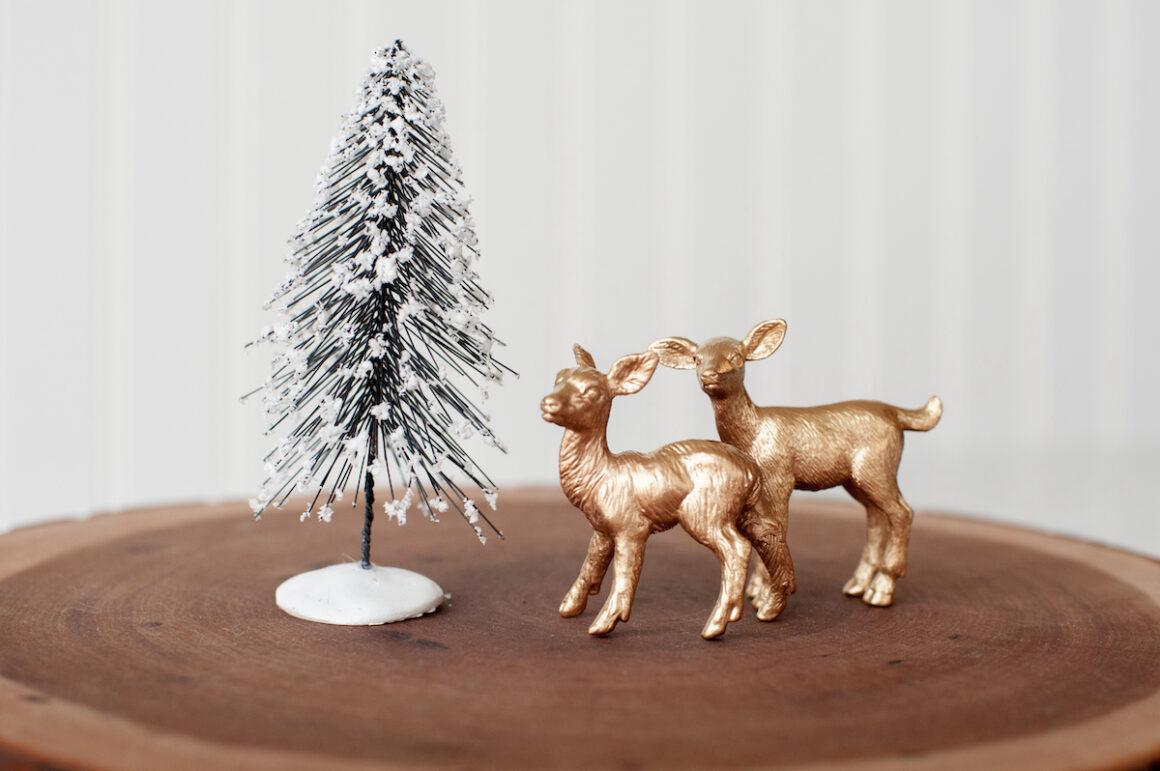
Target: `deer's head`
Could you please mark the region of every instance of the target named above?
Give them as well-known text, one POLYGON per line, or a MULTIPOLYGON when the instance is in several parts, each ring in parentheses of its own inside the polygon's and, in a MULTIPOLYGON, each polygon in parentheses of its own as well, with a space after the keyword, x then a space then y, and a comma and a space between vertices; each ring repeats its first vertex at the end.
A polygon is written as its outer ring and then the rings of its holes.
POLYGON ((606 374, 598 370, 590 353, 577 344, 573 348, 577 366, 561 370, 556 376, 554 389, 543 398, 540 405, 543 419, 570 429, 579 430, 602 427, 607 420, 612 399, 617 396, 636 393, 648 383, 659 363, 656 353, 649 352, 627 355, 616 361, 606 374))
POLYGON ((656 341, 648 348, 659 356, 660 363, 675 369, 695 369, 703 391, 713 399, 725 399, 743 390, 745 362, 767 358, 775 352, 783 341, 787 329, 785 320, 776 319, 758 323, 742 341, 726 337, 712 338, 699 345, 684 337, 671 337, 656 341))

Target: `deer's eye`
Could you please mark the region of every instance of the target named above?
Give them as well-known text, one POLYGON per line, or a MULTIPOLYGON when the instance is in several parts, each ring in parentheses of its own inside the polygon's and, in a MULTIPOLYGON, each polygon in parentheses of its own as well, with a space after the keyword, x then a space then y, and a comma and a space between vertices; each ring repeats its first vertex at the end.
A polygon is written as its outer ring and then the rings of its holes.
POLYGON ((701 355, 697 354, 693 357, 695 364, 699 365, 702 363, 702 359, 701 355))
POLYGON ((735 353, 729 356, 729 362, 735 366, 740 366, 742 363, 742 358, 739 354, 735 353))

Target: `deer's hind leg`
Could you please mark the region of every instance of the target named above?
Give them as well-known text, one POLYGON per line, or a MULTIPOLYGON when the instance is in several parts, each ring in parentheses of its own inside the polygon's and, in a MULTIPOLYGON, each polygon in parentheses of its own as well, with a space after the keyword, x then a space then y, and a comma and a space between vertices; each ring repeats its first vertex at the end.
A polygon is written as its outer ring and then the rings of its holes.
POLYGON ((876 505, 888 522, 888 528, 885 536, 880 564, 862 597, 864 602, 872 606, 885 607, 892 604, 896 581, 905 574, 908 557, 908 544, 913 518, 913 512, 898 490, 897 485, 893 485, 876 498, 876 505))
POLYGON ((846 595, 860 597, 867 589, 882 563, 885 547, 889 534, 889 522, 884 512, 879 509, 866 494, 852 485, 846 485, 849 493, 865 507, 867 519, 867 539, 859 562, 853 574, 843 587, 843 591, 846 595))
POLYGON ((908 554, 908 545, 913 513, 898 489, 896 476, 901 450, 900 445, 896 451, 867 462, 855 469, 854 477, 845 487, 866 508, 868 521, 868 537, 861 561, 844 589, 846 594, 860 597, 868 604, 881 607, 890 606, 896 582, 905 572, 908 554))
POLYGON ((711 550, 721 562, 721 583, 718 598, 711 614, 702 631, 703 639, 712 639, 723 634, 728 623, 739 619, 743 613, 745 601, 745 584, 752 544, 737 530, 738 508, 732 506, 732 502, 704 492, 686 499, 680 519, 683 528, 697 541, 711 550))
POLYGON ((750 542, 741 534, 731 522, 727 522, 703 538, 695 536, 718 556, 721 563, 721 585, 719 595, 713 610, 701 633, 704 639, 713 639, 723 634, 728 624, 741 618, 745 603, 744 588, 751 550, 750 542))
POLYGON ((775 496, 744 513, 739 523, 742 531, 752 544, 757 552, 768 580, 761 593, 753 598, 758 618, 763 621, 773 621, 787 606, 789 596, 796 588, 793 561, 787 545, 785 527, 788 511, 788 494, 775 496))

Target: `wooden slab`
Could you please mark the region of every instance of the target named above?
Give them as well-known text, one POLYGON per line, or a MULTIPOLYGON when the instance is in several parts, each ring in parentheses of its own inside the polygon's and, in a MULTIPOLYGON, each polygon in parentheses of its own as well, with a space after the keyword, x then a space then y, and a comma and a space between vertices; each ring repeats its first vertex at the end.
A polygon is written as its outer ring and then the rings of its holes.
POLYGON ((143 510, 19 531, 0 537, 0 762, 95 768, 638 768, 765 767, 815 764, 863 768, 1118 767, 1160 760, 1160 563, 1114 550, 1006 527, 920 513, 914 526, 912 567, 891 610, 872 609, 839 593, 860 552, 865 524, 850 505, 804 501, 795 506, 791 537, 800 588, 781 620, 763 625, 750 613, 713 644, 697 636, 718 591, 713 556, 677 530, 653 538, 632 620, 604 640, 584 633, 599 604, 578 619, 562 620, 555 611, 582 558, 589 530, 557 491, 508 493, 498 516, 509 538, 481 547, 461 522, 379 527, 376 561, 426 572, 453 595, 450 604, 433 616, 381 628, 340 628, 298 621, 274 608, 273 588, 290 574, 357 554, 358 516, 340 511, 334 524, 300 523, 290 511, 254 524, 241 504, 143 510))

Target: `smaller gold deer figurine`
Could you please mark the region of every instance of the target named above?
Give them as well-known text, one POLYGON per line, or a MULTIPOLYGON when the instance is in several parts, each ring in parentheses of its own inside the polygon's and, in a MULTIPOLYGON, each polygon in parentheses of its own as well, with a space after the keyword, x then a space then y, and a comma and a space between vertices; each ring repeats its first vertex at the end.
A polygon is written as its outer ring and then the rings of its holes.
MULTIPOLYGON (((757 324, 742 341, 726 337, 712 338, 699 345, 684 337, 664 338, 649 346, 666 367, 695 370, 702 389, 711 400, 720 439, 749 453, 761 467, 771 510, 781 532, 787 530, 788 504, 793 489, 818 490, 842 485, 867 511, 868 539, 859 564, 844 587, 844 592, 876 607, 892 604, 896 581, 906 572, 912 511, 898 490, 897 475, 906 431, 929 431, 939 423, 943 403, 933 395, 921 409, 907 409, 876 401, 850 401, 804 408, 755 406, 744 385, 745 362, 768 358, 779 348, 786 332, 786 322, 777 318, 757 324)), ((768 582, 759 565, 750 586, 750 595, 768 591, 768 582)))
MULTIPOLYGON (((668 444, 652 453, 610 453, 605 436, 613 397, 639 392, 648 382, 658 365, 658 355, 648 352, 625 356, 614 363, 606 375, 598 370, 591 355, 577 344, 573 349, 577 367, 559 371, 553 391, 541 400, 542 419, 565 427, 559 462, 561 487, 571 502, 584 513, 594 531, 583 566, 558 610, 563 617, 577 616, 585 609, 589 595, 598 593, 609 563, 615 559, 615 581, 603 608, 588 630, 593 635, 607 635, 619 621, 628 621, 643 562, 646 538, 679 524, 695 539, 712 550, 722 563, 720 596, 701 634, 707 640, 723 635, 728 623, 741 618, 745 597, 745 579, 752 546, 756 547, 768 571, 786 585, 785 568, 775 561, 784 547, 784 536, 773 519, 764 515, 765 504, 760 472, 754 461, 738 449, 717 441, 693 440, 668 444)), ((784 607, 786 598, 769 593, 758 614, 762 620, 772 620, 784 607)))

